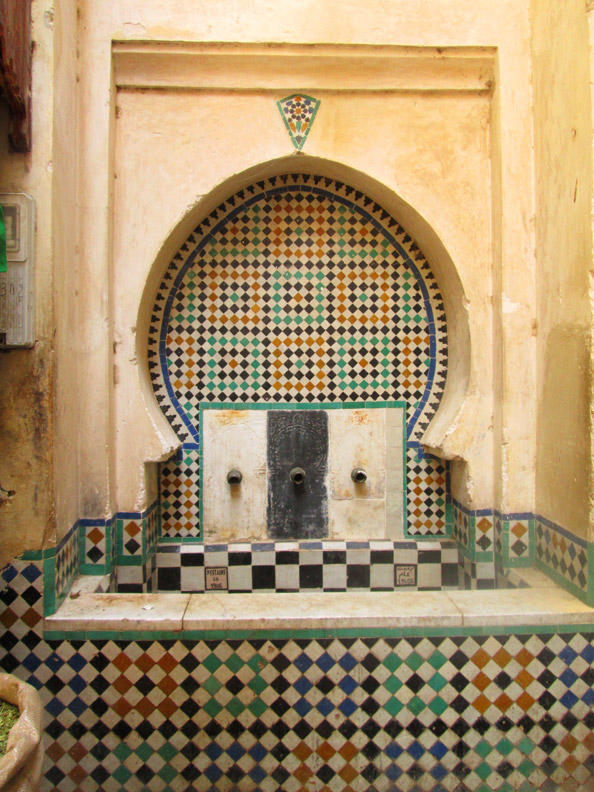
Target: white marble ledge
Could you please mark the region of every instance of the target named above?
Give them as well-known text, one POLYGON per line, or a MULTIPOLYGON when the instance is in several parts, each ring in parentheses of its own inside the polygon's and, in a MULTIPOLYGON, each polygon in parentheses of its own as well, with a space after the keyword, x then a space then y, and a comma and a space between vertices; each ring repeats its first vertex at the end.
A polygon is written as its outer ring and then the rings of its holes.
POLYGON ((143 594, 81 593, 77 596, 68 596, 54 615, 45 618, 45 629, 59 632, 78 631, 127 631, 136 630, 181 631, 183 627, 183 618, 191 595, 179 593, 155 594, 143 594))
POLYGON ((45 619, 45 629, 55 631, 178 631, 306 629, 444 628, 494 626, 594 624, 594 610, 560 588, 552 588, 484 591, 337 593, 234 594, 222 593, 192 594, 170 593, 146 594, 81 594, 75 598, 67 597, 57 613, 45 619))
POLYGON ((303 629, 386 628, 437 627, 455 627, 463 624, 458 610, 443 592, 344 592, 323 593, 290 593, 278 594, 254 593, 247 595, 204 594, 192 595, 184 620, 184 630, 257 629, 303 629))
POLYGON ((505 589, 481 592, 465 590, 447 592, 449 597, 462 615, 464 627, 501 625, 505 626, 583 624, 594 623, 594 610, 560 587, 553 585, 548 588, 537 588, 505 589))

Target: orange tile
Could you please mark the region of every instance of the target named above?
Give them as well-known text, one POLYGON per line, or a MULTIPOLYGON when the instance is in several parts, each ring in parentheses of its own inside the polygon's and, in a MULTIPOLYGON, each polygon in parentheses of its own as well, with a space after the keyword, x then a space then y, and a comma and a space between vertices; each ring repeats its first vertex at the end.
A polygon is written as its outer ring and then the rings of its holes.
POLYGON ((76 742, 68 751, 68 755, 78 763, 80 762, 83 757, 87 755, 88 751, 80 742, 76 742))
POLYGON ((293 749, 292 753, 303 763, 312 753, 312 749, 305 743, 302 741, 293 749))
POLYGON ((509 708, 513 702, 507 694, 504 692, 493 702, 499 709, 502 713, 506 713, 509 708))
POLYGON ((332 747, 328 741, 324 741, 316 748, 316 752, 326 763, 337 751, 332 747))
POLYGON ((343 745, 338 752, 347 762, 351 761, 358 752, 357 748, 349 741, 346 741, 343 745))

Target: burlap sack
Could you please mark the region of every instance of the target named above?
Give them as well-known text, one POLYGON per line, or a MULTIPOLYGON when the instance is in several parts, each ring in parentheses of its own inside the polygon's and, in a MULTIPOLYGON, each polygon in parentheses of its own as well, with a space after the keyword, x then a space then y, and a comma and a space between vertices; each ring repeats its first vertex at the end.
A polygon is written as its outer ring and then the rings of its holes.
POLYGON ((43 760, 42 731, 42 704, 38 693, 33 687, 9 674, 0 673, 0 698, 19 707, 20 714, 19 719, 9 733, 6 753, 0 760, 0 792, 38 792, 43 760))

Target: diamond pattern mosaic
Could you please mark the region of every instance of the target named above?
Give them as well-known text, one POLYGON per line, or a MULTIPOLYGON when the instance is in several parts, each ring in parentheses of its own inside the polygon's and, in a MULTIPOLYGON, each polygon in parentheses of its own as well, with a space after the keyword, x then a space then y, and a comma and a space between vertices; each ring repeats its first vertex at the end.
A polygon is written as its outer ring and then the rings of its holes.
POLYGON ((424 536, 431 535, 438 536, 446 534, 447 518, 446 508, 449 501, 449 473, 447 464, 438 459, 426 455, 421 447, 413 444, 408 446, 407 453, 407 533, 411 536, 424 536))
POLYGON ((191 536, 197 538, 201 538, 200 523, 200 461, 198 449, 193 446, 189 447, 185 444, 179 455, 161 464, 160 469, 160 487, 162 531, 164 536, 180 538, 191 536))
POLYGON ((536 558, 548 573, 560 579, 561 583, 583 590, 587 590, 588 572, 588 551, 585 541, 573 536, 555 524, 543 518, 536 518, 536 558))
POLYGON ((42 636, 42 563, 17 560, 0 574, 0 619, 4 632, 0 650, 0 667, 37 687, 45 706, 45 766, 41 792, 124 792, 186 790, 308 790, 338 792, 394 790, 445 792, 573 791, 594 789, 594 632, 495 635, 337 636, 267 637, 255 634, 220 640, 141 635, 134 640, 107 637, 44 640, 42 636))
POLYGON ((292 142, 297 150, 301 150, 311 129, 321 102, 310 96, 303 94, 294 94, 277 102, 278 108, 292 142))
MULTIPOLYGON (((361 193, 339 182, 308 175, 292 175, 261 182, 232 196, 197 227, 172 260, 156 296, 149 335, 148 365, 157 401, 181 441, 198 443, 200 403, 266 402, 307 403, 398 400, 407 402, 409 440, 420 439, 439 403, 447 368, 447 336, 443 302, 427 260, 406 231, 378 205, 361 193)), ((198 536, 196 488, 189 498, 171 482, 184 479, 185 459, 180 466, 170 460, 162 466, 162 492, 169 503, 163 514, 163 534, 171 537, 198 536), (179 505, 188 499, 192 502, 185 510, 179 505)), ((429 519, 415 522, 414 533, 438 535, 437 525, 444 517, 436 517, 429 488, 424 499, 429 519)))
POLYGON ((72 527, 64 538, 61 540, 56 549, 55 564, 55 593, 56 607, 59 607, 59 605, 68 592, 75 577, 78 573, 80 560, 79 555, 79 523, 77 522, 72 527))

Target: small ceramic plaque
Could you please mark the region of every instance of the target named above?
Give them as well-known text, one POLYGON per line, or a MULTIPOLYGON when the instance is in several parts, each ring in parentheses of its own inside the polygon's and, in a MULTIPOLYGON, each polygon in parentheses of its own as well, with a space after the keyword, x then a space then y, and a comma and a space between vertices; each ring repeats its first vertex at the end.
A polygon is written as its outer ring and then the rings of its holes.
POLYGON ((228 574, 228 571, 226 567, 211 567, 205 569, 205 590, 227 590, 228 586, 227 578, 228 574))
POLYGON ((395 569, 396 586, 416 586, 416 565, 412 564, 396 564, 395 569))

